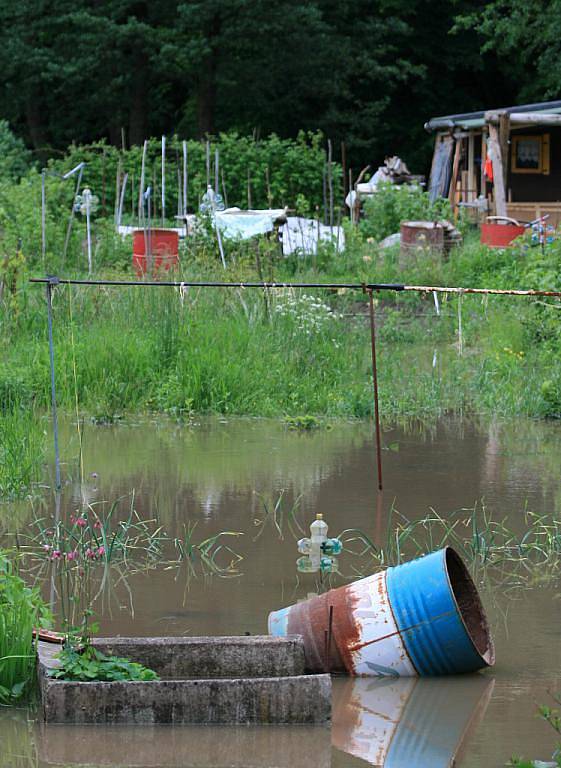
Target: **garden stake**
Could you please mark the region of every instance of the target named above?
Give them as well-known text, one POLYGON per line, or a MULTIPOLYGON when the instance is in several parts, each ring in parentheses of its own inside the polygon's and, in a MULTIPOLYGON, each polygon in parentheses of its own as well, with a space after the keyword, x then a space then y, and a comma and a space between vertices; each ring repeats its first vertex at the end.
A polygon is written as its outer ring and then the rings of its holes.
POLYGON ((41 218, 42 240, 42 255, 43 265, 45 264, 46 250, 46 202, 45 179, 46 169, 42 169, 41 176, 41 218))
POLYGON ((369 299, 370 328, 371 334, 372 375, 373 381, 374 409, 376 437, 377 470, 378 476, 378 489, 382 491, 382 471, 381 448, 381 441, 379 411, 377 370, 376 355, 375 320, 375 316, 373 298, 373 289, 364 287, 364 291, 368 293, 369 299))
POLYGON ((184 139, 182 143, 183 157, 183 216, 186 217, 187 213, 188 176, 187 153, 187 143, 184 139))
POLYGON ((326 649, 325 647, 326 667, 326 672, 330 674, 331 668, 331 651, 332 639, 333 617, 333 605, 329 605, 329 611, 328 628, 325 632, 325 641, 326 649))
POLYGON ((54 447, 55 455, 55 488, 58 492, 61 487, 60 458, 59 451, 58 428, 55 378, 54 357, 53 330, 52 305, 52 286, 58 285, 58 279, 55 277, 49 277, 46 286, 46 291, 49 347, 50 370, 51 386, 51 394, 53 417, 54 447))

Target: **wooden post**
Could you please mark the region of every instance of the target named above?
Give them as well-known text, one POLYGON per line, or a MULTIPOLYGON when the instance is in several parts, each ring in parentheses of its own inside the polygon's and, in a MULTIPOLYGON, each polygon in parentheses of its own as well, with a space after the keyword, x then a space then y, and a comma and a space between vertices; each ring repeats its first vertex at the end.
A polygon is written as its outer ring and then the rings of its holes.
POLYGON ((456 138, 455 141, 456 141, 452 174, 448 196, 450 201, 454 207, 454 212, 456 215, 456 197, 458 177, 461 154, 462 142, 462 138, 456 138))
POLYGON ((345 201, 348 192, 347 181, 347 176, 346 153, 346 146, 344 140, 341 143, 341 160, 343 180, 343 209, 344 211, 345 201))
POLYGON ((508 156, 508 142, 510 130, 510 119, 507 111, 485 113, 485 119, 489 127, 489 144, 493 165, 495 212, 497 216, 507 216, 506 195, 506 176, 508 156))
POLYGON ((474 132, 470 130, 468 138, 468 181, 467 202, 473 202, 477 196, 477 189, 474 168, 474 132))
POLYGON ((507 216, 505 188, 503 166, 498 127, 497 124, 489 123, 489 142, 493 166, 494 188, 495 212, 497 216, 507 216))
POLYGON ((486 197, 486 184, 485 167, 487 156, 487 140, 486 131, 482 129, 481 140, 481 157, 480 180, 480 194, 486 197))
POLYGON ((507 184, 508 159, 509 155, 510 120, 510 117, 508 113, 505 112, 500 114, 499 121, 499 139, 503 171, 503 180, 505 188, 507 184))

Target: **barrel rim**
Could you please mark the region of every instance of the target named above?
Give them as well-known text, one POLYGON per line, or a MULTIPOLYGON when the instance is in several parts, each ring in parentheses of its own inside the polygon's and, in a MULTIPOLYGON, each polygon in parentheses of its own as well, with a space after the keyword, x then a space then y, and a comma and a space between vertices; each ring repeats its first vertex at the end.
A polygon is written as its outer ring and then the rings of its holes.
POLYGON ((464 562, 456 550, 448 545, 443 548, 443 555, 444 569, 449 586, 451 595, 457 610, 458 616, 475 651, 487 666, 493 666, 495 662, 495 649, 489 625, 488 619, 476 586, 464 562), (473 613, 468 613, 467 607, 462 605, 455 590, 465 590, 467 587, 467 595, 471 601, 470 609, 473 613), (483 632, 485 647, 478 643, 476 635, 474 621, 478 623, 479 630, 483 632), (451 570, 452 563, 461 572, 453 580, 451 570), (461 581, 456 581, 457 577, 461 581))

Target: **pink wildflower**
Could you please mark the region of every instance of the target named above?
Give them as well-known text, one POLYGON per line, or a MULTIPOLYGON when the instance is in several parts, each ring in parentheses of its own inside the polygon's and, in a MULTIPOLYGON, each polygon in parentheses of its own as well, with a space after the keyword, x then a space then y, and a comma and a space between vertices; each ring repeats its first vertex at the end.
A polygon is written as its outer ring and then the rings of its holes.
POLYGON ((76 550, 72 551, 71 551, 66 554, 66 557, 68 561, 73 561, 78 559, 78 553, 76 550))
POLYGON ((101 521, 97 520, 96 520, 94 524, 94 529, 100 529, 102 526, 101 521))
POLYGON ((47 552, 50 551, 51 547, 49 544, 43 544, 42 547, 43 550, 47 552))
POLYGON ((90 559, 94 559, 95 557, 95 553, 92 549, 88 547, 85 553, 86 558, 90 559))
POLYGON ((83 517, 82 516, 76 519, 76 525, 80 527, 80 528, 84 528, 87 524, 87 520, 83 517))
POLYGON ((51 559, 54 560, 60 560, 62 556, 62 554, 60 550, 55 550, 52 552, 51 559))
POLYGON ((105 552, 105 548, 104 546, 100 546, 97 550, 97 556, 100 557, 104 556, 105 552))

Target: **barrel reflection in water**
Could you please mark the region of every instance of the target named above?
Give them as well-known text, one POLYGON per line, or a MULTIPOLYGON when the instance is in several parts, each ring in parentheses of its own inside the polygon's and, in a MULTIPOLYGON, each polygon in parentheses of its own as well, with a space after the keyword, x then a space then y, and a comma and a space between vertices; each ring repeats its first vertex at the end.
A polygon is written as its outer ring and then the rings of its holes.
POLYGON ((426 678, 392 679, 334 679, 332 743, 335 748, 383 768, 449 768, 455 764, 470 734, 484 716, 494 685, 494 680, 480 674, 468 677, 435 679, 426 678))

